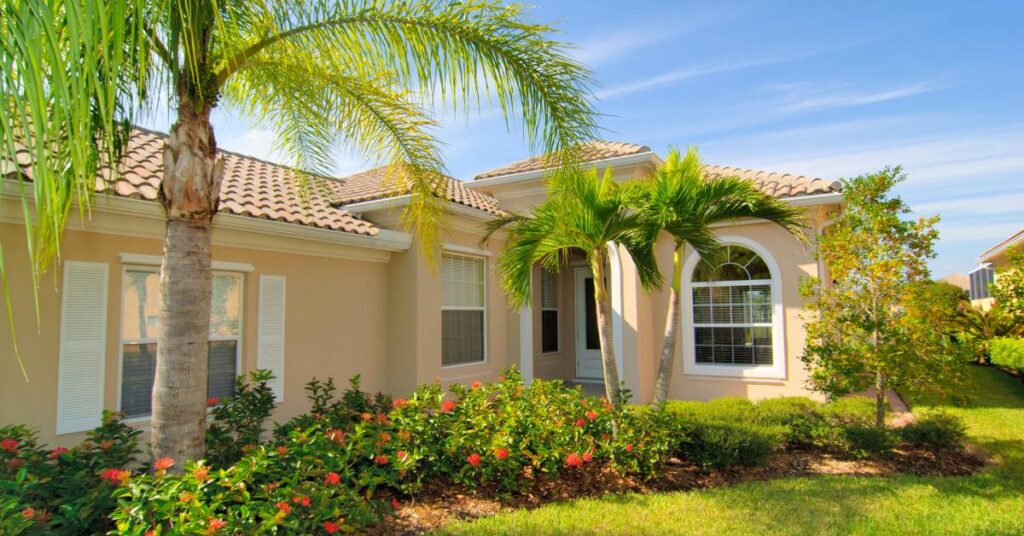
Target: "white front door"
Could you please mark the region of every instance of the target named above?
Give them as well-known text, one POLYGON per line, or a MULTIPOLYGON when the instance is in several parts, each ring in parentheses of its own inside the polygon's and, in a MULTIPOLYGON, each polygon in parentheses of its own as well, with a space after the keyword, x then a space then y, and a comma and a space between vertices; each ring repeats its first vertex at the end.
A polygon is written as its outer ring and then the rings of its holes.
POLYGON ((594 279, 589 268, 584 267, 574 269, 575 307, 575 319, 576 377, 582 379, 603 379, 603 374, 594 293, 594 279))

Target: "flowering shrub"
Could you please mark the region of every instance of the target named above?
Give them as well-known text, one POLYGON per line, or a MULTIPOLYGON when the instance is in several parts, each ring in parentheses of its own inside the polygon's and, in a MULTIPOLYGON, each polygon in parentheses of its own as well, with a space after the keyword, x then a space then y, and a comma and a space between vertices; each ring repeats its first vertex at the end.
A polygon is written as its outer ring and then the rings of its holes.
POLYGON ((207 402, 212 408, 213 421, 208 428, 206 434, 207 460, 216 467, 225 467, 238 460, 246 449, 254 447, 260 443, 264 423, 274 409, 274 396, 268 382, 274 377, 269 370, 253 370, 247 381, 244 375, 236 379, 235 396, 221 400, 211 399, 207 402))
POLYGON ((48 450, 39 445, 33 432, 22 426, 6 426, 0 429, 0 521, 1 534, 17 534, 23 532, 58 534, 102 533, 111 527, 107 515, 117 502, 110 495, 115 486, 131 477, 129 467, 138 453, 137 442, 139 431, 120 422, 113 413, 104 413, 102 426, 88 433, 87 439, 72 449, 58 447, 48 450))
POLYGON ((320 426, 326 429, 348 430, 363 420, 363 416, 387 413, 392 408, 392 401, 386 394, 378 393, 371 396, 360 389, 361 377, 357 374, 350 378, 348 388, 343 392, 340 400, 335 399, 336 388, 332 377, 323 382, 315 378, 306 384, 307 398, 312 403, 310 412, 295 417, 283 424, 277 426, 274 431, 275 438, 279 441, 286 439, 292 431, 304 429, 314 426, 320 426))

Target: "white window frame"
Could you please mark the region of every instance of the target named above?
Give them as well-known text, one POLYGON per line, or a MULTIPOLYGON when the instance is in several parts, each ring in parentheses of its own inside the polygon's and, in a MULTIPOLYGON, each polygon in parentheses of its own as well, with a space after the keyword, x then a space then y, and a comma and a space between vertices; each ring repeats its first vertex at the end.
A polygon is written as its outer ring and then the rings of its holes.
MULTIPOLYGON (((130 339, 125 337, 124 328, 125 300, 125 286, 128 271, 141 271, 159 274, 160 267, 148 263, 144 264, 122 264, 120 286, 120 308, 118 320, 118 331, 119 335, 118 350, 118 366, 116 400, 117 411, 121 412, 121 404, 124 361, 124 348, 126 344, 157 344, 157 339, 153 337, 148 337, 144 339, 130 339)), ((213 270, 211 274, 227 275, 239 278, 239 330, 237 336, 208 336, 208 341, 236 341, 236 354, 235 359, 236 377, 242 373, 242 350, 244 327, 245 271, 213 270)), ((129 423, 147 423, 151 420, 152 414, 125 418, 122 422, 129 423)))
MULTIPOLYGON (((693 300, 692 289, 696 287, 713 286, 706 283, 692 283, 693 274, 701 258, 695 253, 689 255, 683 265, 682 280, 685 286, 682 295, 682 326, 683 374, 697 376, 730 377, 748 379, 785 379, 787 371, 787 357, 785 343, 784 307, 782 301, 781 273, 777 262, 767 249, 757 242, 748 238, 739 236, 722 236, 717 239, 723 245, 735 245, 749 249, 758 255, 765 263, 771 275, 770 280, 745 280, 736 284, 750 285, 759 284, 769 284, 771 291, 772 313, 772 365, 715 364, 697 363, 695 347, 695 327, 693 319, 693 300)), ((738 324, 716 323, 715 327, 746 327, 750 324, 738 324)))
MULTIPOLYGON (((482 327, 483 331, 483 360, 445 365, 443 359, 443 344, 442 342, 441 365, 442 370, 456 369, 466 367, 483 365, 489 363, 489 340, 488 333, 489 329, 488 308, 489 287, 488 283, 489 275, 487 258, 479 255, 466 253, 459 250, 454 250, 447 247, 442 251, 442 256, 461 257, 481 261, 483 269, 483 307, 461 306, 444 306, 444 296, 441 297, 441 311, 483 311, 482 327)), ((441 314, 442 327, 441 332, 443 335, 443 314, 441 314)), ((443 283, 439 278, 440 285, 443 290, 443 283)))
POLYGON ((560 310, 561 300, 561 288, 560 273, 550 272, 541 266, 541 308, 541 355, 552 355, 559 354, 562 350, 562 319, 560 310), (556 335, 556 349, 552 351, 543 352, 543 313, 552 311, 557 314, 556 319, 557 334, 556 335), (555 307, 544 307, 543 292, 543 282, 545 273, 553 279, 555 287, 555 307))

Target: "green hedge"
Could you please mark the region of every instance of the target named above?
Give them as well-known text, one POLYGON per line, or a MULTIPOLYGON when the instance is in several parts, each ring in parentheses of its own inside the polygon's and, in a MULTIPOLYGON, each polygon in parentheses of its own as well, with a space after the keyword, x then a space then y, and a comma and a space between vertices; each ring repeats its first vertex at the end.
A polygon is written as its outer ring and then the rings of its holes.
POLYGON ((991 344, 991 354, 992 362, 999 365, 1019 370, 1024 370, 1024 339, 1006 338, 995 338, 991 344))

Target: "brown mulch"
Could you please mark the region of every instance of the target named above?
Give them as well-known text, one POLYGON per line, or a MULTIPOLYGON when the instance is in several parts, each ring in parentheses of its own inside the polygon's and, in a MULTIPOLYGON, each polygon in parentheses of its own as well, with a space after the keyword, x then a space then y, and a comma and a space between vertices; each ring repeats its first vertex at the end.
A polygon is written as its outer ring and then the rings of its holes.
POLYGON ((474 490, 448 482, 427 483, 414 500, 398 497, 401 505, 394 515, 368 532, 374 535, 398 535, 415 534, 439 528, 454 520, 476 519, 518 509, 532 509, 549 503, 619 493, 646 493, 693 490, 791 476, 824 475, 888 476, 903 474, 927 476, 949 476, 974 474, 988 463, 987 457, 972 447, 962 451, 934 452, 923 450, 895 450, 889 457, 859 460, 838 457, 816 450, 790 450, 773 455, 765 466, 750 468, 741 467, 718 470, 704 470, 690 463, 673 459, 665 467, 660 478, 646 482, 622 476, 607 466, 591 466, 585 470, 569 471, 554 480, 539 479, 530 490, 514 495, 501 494, 496 489, 482 486, 474 490))

